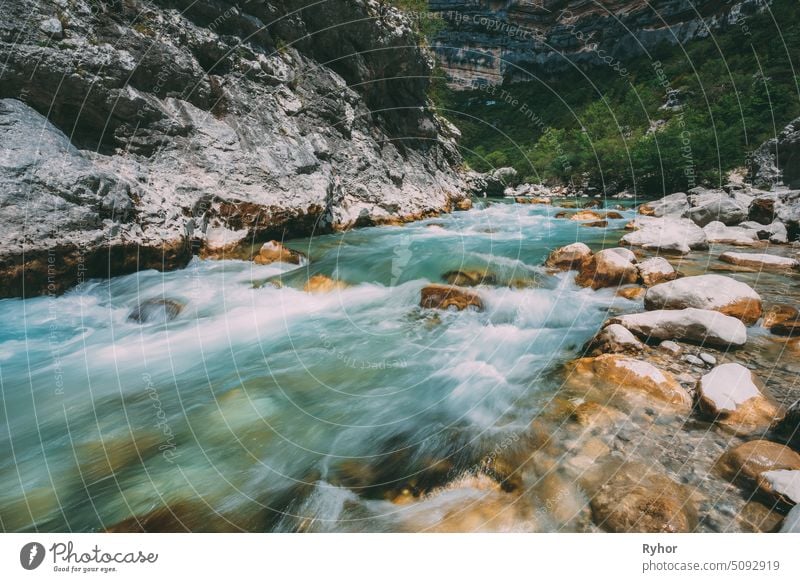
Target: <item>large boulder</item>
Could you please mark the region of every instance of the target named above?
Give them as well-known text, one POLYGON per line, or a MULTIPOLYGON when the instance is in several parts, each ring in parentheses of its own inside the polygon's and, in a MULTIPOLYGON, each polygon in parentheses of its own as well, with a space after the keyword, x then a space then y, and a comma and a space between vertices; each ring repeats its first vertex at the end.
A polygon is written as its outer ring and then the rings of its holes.
POLYGON ((619 244, 640 247, 649 250, 675 254, 686 254, 693 250, 704 250, 708 248, 707 238, 703 230, 690 220, 666 217, 646 220, 638 219, 632 224, 636 230, 623 236, 619 244))
POLYGON ((767 141, 754 152, 751 158, 750 176, 756 186, 768 188, 781 181, 791 188, 800 188, 800 118, 797 118, 785 127, 778 136, 767 141))
POLYGON ((740 224, 738 228, 754 230, 759 240, 769 240, 770 243, 777 244, 786 244, 788 241, 788 231, 786 227, 782 222, 776 220, 765 225, 754 221, 747 221, 740 224))
POLYGON ((544 266, 560 270, 567 270, 578 269, 584 261, 592 255, 592 251, 585 243, 577 242, 559 248, 553 251, 548 257, 544 266))
POLYGON ((619 323, 645 341, 668 340, 681 340, 698 344, 724 348, 744 345, 747 340, 747 329, 739 319, 725 315, 717 311, 692 308, 677 310, 660 310, 619 316, 609 320, 609 323, 619 323))
POLYGON ((686 211, 685 216, 702 227, 717 221, 729 226, 734 225, 746 220, 748 211, 747 207, 723 191, 714 191, 701 194, 694 199, 690 198, 690 203, 694 202, 693 207, 686 211))
POLYGON ((671 281, 677 278, 677 273, 670 263, 662 257, 651 257, 639 263, 638 268, 642 282, 647 288, 665 282, 671 281))
POLYGON ((716 367, 700 379, 697 386, 700 408, 717 423, 730 428, 737 432, 747 433, 770 426, 779 415, 779 409, 769 396, 763 383, 752 371, 737 363, 726 363, 716 367))
POLYGON ((682 278, 650 287, 645 296, 644 303, 647 310, 694 308, 719 311, 721 313, 735 317, 750 325, 754 323, 760 318, 762 311, 761 297, 748 285, 726 276, 710 274, 682 278))
POLYGON ((577 390, 591 396, 592 391, 598 390, 604 403, 610 400, 619 401, 624 405, 635 407, 643 403, 675 412, 688 412, 692 406, 691 397, 670 373, 662 370, 647 362, 616 354, 605 354, 595 357, 580 358, 571 364, 567 382, 577 390))
POLYGON ((743 266, 761 270, 786 270, 797 269, 800 263, 797 259, 766 253, 724 252, 719 257, 721 261, 739 266, 743 266))
POLYGON ((614 287, 638 282, 639 274, 636 263, 636 257, 630 250, 621 248, 611 248, 597 252, 582 263, 575 282, 582 286, 597 289, 608 287, 614 287))
POLYGON ((751 229, 736 227, 730 227, 717 220, 706 225, 703 230, 709 243, 724 244, 728 244, 738 246, 752 246, 758 243, 759 240, 758 231, 751 229))
POLYGON ((775 211, 776 195, 772 194, 768 194, 755 197, 748 208, 748 220, 756 222, 765 225, 771 224, 774 220, 775 216, 775 211))
POLYGON ((646 203, 639 206, 638 213, 645 216, 651 216, 658 217, 671 216, 680 217, 689 209, 689 205, 687 195, 681 192, 677 192, 664 197, 656 201, 646 203))
POLYGON ((427 286, 422 289, 421 294, 420 306, 424 308, 429 308, 449 310, 457 310, 474 309, 480 311, 484 310, 484 305, 479 295, 470 290, 455 286, 433 284, 427 286))
POLYGON ((610 476, 597 490, 590 502, 594 522, 604 530, 619 533, 684 533, 693 531, 696 524, 695 510, 687 489, 650 466, 638 463, 625 463, 610 472, 610 476))

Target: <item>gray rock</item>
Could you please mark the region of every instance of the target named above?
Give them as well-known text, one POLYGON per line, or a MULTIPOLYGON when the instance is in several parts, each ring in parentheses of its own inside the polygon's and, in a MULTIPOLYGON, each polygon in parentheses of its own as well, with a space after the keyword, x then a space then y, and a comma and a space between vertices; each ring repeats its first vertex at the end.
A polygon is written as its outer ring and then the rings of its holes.
POLYGON ((682 357, 682 360, 692 365, 700 367, 705 367, 705 362, 700 358, 691 354, 687 354, 682 357))
POLYGON ((638 229, 623 236, 620 244, 641 247, 648 250, 660 251, 665 253, 686 254, 692 250, 702 250, 708 248, 708 242, 704 230, 690 220, 667 217, 655 218, 643 216, 636 219, 635 224, 638 229))
POLYGON ((786 516, 779 533, 800 533, 800 505, 795 505, 786 516))
POLYGON ((713 191, 689 198, 693 207, 686 211, 685 216, 702 227, 714 222, 720 222, 727 226, 736 225, 747 218, 747 207, 733 198, 723 191, 713 191))
POLYGON ((625 327, 641 339, 648 341, 671 339, 677 339, 699 344, 720 347, 740 346, 745 344, 747 339, 747 329, 740 320, 714 311, 692 308, 678 310, 661 310, 620 316, 609 320, 609 323, 618 323, 625 327))
POLYGON ((128 316, 128 320, 137 323, 151 323, 158 322, 163 323, 175 319, 183 309, 185 305, 178 300, 166 298, 153 298, 142 302, 134 308, 128 316))
POLYGON ((665 340, 660 343, 658 347, 662 350, 675 355, 679 355, 684 350, 681 346, 675 342, 670 340, 665 340))
POLYGON ((46 34, 55 39, 59 39, 63 38, 63 30, 62 23, 56 18, 48 18, 40 23, 39 28, 42 32, 46 34))
POLYGON ((333 0, 303 11, 291 0, 263 3, 199 0, 183 13, 152 2, 143 20, 138 1, 85 15, 83 2, 65 4, 58 16, 70 24, 67 38, 51 43, 38 25, 53 16, 52 5, 36 0, 18 0, 4 9, 2 30, 15 30, 12 40, 0 35, 0 95, 10 98, 0 101, 0 219, 0 298, 47 291, 46 257, 49 250, 56 254, 59 292, 82 277, 103 277, 143 268, 175 268, 186 264, 194 249, 205 252, 207 233, 237 232, 236 240, 255 242, 418 217, 449 209, 466 187, 458 172, 460 158, 454 141, 457 131, 428 107, 426 82, 433 65, 431 55, 421 48, 408 16, 376 2, 333 0))
POLYGON ((704 362, 707 364, 712 365, 716 365, 717 361, 717 360, 713 355, 703 352, 699 354, 699 358, 704 362))

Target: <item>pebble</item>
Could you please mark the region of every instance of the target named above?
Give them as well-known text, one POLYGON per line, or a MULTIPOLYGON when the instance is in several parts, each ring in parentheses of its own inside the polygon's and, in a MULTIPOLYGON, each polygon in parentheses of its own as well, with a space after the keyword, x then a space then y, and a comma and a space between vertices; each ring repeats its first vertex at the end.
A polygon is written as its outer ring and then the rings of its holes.
POLYGON ((712 366, 716 365, 717 361, 715 357, 710 354, 706 353, 700 353, 699 358, 704 362, 712 366))
POLYGON ((688 363, 695 366, 704 367, 706 363, 701 359, 691 354, 686 354, 682 359, 688 363))

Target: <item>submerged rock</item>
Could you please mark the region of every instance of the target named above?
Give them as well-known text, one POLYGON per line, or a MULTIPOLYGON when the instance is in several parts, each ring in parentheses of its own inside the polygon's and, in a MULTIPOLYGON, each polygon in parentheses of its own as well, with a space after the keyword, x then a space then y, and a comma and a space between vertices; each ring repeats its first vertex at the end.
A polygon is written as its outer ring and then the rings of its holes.
POLYGON ((789 322, 793 322, 800 320, 800 312, 795 306, 784 304, 776 304, 769 307, 764 313, 762 323, 762 327, 769 329, 789 322))
POLYGON ((591 256, 581 264, 579 273, 576 278, 576 284, 597 289, 637 283, 639 279, 639 273, 637 268, 635 255, 629 250, 621 248, 614 248, 600 251, 591 256))
POLYGON ((348 286, 342 281, 332 279, 322 274, 318 274, 311 277, 304 285, 303 290, 310 293, 328 293, 337 290, 343 289, 348 286))
POLYGON ((752 371, 737 363, 727 363, 718 366, 699 380, 697 392, 701 409, 717 423, 730 428, 737 432, 749 432, 770 426, 779 415, 778 407, 771 401, 762 382, 752 371))
POLYGON ((598 221, 603 219, 604 215, 594 211, 585 209, 577 212, 569 216, 569 220, 576 221, 598 221))
POLYGON ((486 270, 455 270, 446 272, 442 278, 450 285, 472 287, 483 284, 488 285, 492 285, 496 283, 497 279, 495 275, 486 270))
POLYGON ((617 290, 616 295, 632 301, 638 300, 645 295, 647 288, 640 286, 633 286, 622 288, 617 290))
POLYGON ((625 463, 612 471, 610 476, 600 487, 590 501, 594 522, 606 531, 621 533, 629 532, 652 533, 684 533, 693 531, 696 525, 695 510, 688 491, 682 486, 663 474, 646 465, 638 463, 625 463))
POLYGON ((263 265, 267 265, 276 262, 280 262, 299 265, 303 263, 306 256, 302 253, 286 247, 278 241, 273 240, 263 244, 258 253, 253 260, 256 264, 263 265))
POLYGON ((173 320, 179 315, 185 306, 185 304, 176 299, 164 298, 151 298, 141 303, 130 312, 127 320, 139 323, 164 322, 173 320))
POLYGON ((422 289, 421 294, 420 306, 424 308, 447 309, 463 310, 468 308, 481 311, 485 308, 483 302, 478 294, 463 288, 455 286, 433 284, 427 286, 422 289))
POLYGON ((691 407, 691 398, 670 373, 661 370, 648 362, 616 354, 606 354, 595 357, 581 358, 572 363, 568 380, 578 391, 584 390, 588 395, 593 390, 600 390, 605 399, 620 399, 629 405, 643 402, 663 407, 676 412, 687 412, 691 407))
POLYGON ((754 253, 726 252, 719 256, 721 261, 735 265, 767 270, 784 270, 797 269, 800 264, 796 259, 765 253, 754 253))
POLYGON ((611 319, 608 323, 619 323, 645 341, 662 340, 682 340, 703 345, 722 347, 741 346, 747 342, 747 331, 745 325, 738 319, 715 311, 692 308, 678 310, 660 310, 619 316, 611 319))
POLYGON ((760 318, 762 310, 761 298, 749 285, 726 276, 710 274, 683 278, 651 287, 647 292, 644 302, 646 310, 692 308, 712 310, 738 318, 747 324, 753 324, 760 318))
POLYGON ((571 270, 580 268, 583 262, 591 256, 592 252, 588 246, 583 243, 577 242, 559 248, 553 251, 548 257, 544 266, 561 270, 571 270))
POLYGON ((718 461, 716 466, 723 476, 733 481, 749 487, 755 486, 760 492, 785 503, 796 503, 800 500, 791 496, 797 495, 800 484, 800 455, 784 445, 765 440, 756 440, 747 442, 727 451, 718 461))

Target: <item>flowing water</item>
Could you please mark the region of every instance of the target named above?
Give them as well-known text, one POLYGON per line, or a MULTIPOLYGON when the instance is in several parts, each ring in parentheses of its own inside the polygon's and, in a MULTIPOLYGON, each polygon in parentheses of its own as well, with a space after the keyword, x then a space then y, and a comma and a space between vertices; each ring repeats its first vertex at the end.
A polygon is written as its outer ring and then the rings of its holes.
MULTIPOLYGON (((163 510, 189 530, 414 531, 436 527, 451 507, 472 503, 478 487, 446 488, 430 502, 424 494, 464 476, 492 450, 515 442, 559 390, 558 367, 575 356, 611 312, 634 311, 638 304, 615 296, 614 289, 594 291, 577 287, 568 273, 552 275, 540 267, 551 249, 580 240, 595 248, 616 245, 631 210, 604 230, 553 217, 560 208, 499 203, 399 227, 375 227, 287 242, 310 257, 308 265, 258 265, 245 261, 194 260, 186 269, 165 273, 146 271, 105 281, 90 281, 62 296, 0 301, 0 375, 2 394, 0 413, 0 524, 4 530, 97 530, 163 510), (420 288, 453 270, 488 269, 497 280, 477 289, 486 304, 485 311, 444 312, 419 309, 420 288), (127 316, 140 300, 168 297, 186 304, 177 318, 138 324, 127 316), (347 288, 312 295, 301 288, 317 272, 347 282, 347 288)), ((546 525, 531 526, 529 510, 520 503, 502 529, 549 529, 546 525)))

